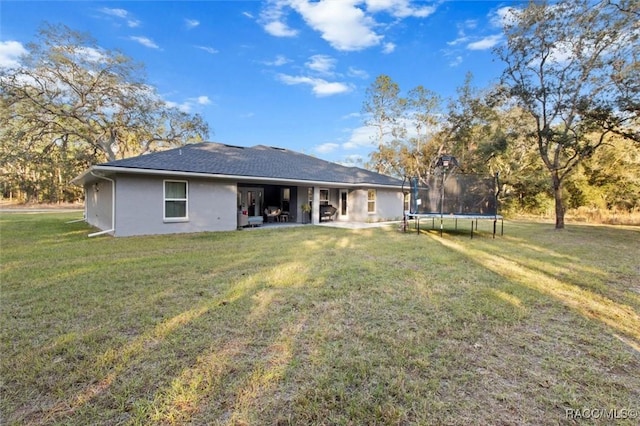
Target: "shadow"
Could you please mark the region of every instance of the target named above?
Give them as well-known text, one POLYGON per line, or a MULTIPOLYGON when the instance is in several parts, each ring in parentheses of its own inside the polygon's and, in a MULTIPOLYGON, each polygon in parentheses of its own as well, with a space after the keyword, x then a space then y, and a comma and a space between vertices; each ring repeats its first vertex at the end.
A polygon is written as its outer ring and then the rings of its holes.
MULTIPOLYGON (((588 318, 606 324, 614 333, 620 333, 634 340, 636 344, 640 343, 640 315, 630 306, 618 303, 605 296, 593 292, 557 278, 537 266, 530 266, 529 261, 523 258, 503 255, 497 256, 491 253, 470 246, 466 246, 450 239, 440 239, 432 236, 433 240, 467 257, 474 262, 510 280, 549 296, 588 318)), ((590 268, 584 267, 585 272, 593 272, 590 268)))

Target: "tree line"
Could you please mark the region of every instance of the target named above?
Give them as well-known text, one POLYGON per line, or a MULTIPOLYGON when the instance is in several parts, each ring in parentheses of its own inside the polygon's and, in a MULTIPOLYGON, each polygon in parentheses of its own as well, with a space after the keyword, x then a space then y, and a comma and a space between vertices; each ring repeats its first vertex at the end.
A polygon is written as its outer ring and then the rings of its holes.
POLYGON ((208 124, 198 115, 188 114, 166 104, 151 85, 146 82, 144 67, 120 52, 101 48, 90 35, 76 32, 63 25, 45 25, 40 30, 36 41, 27 45, 28 51, 19 67, 0 70, 0 170, 2 174, 2 196, 26 202, 74 202, 82 198, 82 189, 70 185, 69 181, 91 165, 178 146, 206 139, 209 133, 208 124))
POLYGON ((368 164, 372 169, 400 177, 425 177, 434 172, 437 159, 444 154, 456 156, 465 173, 500 173, 504 205, 507 209, 532 213, 553 205, 557 229, 563 229, 566 209, 589 205, 599 208, 629 210, 640 209, 640 62, 639 23, 640 7, 637 1, 599 1, 571 0, 557 3, 532 2, 522 9, 511 9, 505 18, 503 30, 506 42, 494 51, 505 65, 500 84, 486 89, 474 89, 470 73, 455 97, 443 108, 443 99, 422 85, 403 93, 390 76, 380 75, 367 91, 363 107, 367 125, 374 127, 377 147, 368 164))

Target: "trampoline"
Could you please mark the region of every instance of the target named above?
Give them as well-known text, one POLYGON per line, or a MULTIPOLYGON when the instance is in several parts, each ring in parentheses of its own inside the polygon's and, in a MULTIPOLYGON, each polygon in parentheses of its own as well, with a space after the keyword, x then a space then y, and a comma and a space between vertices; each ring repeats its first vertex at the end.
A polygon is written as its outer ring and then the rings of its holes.
POLYGON ((405 213, 406 219, 414 219, 416 231, 420 233, 420 220, 430 219, 432 223, 432 229, 435 229, 437 219, 440 219, 440 235, 442 236, 445 219, 453 219, 457 230, 458 220, 469 220, 471 224, 471 239, 478 228, 478 220, 493 220, 493 238, 495 238, 497 230, 497 222, 500 221, 500 235, 504 235, 504 223, 503 216, 498 213, 498 196, 500 191, 499 186, 498 174, 492 177, 484 175, 460 173, 456 169, 450 170, 446 167, 440 167, 438 172, 422 179, 418 178, 410 178, 410 209, 405 213))

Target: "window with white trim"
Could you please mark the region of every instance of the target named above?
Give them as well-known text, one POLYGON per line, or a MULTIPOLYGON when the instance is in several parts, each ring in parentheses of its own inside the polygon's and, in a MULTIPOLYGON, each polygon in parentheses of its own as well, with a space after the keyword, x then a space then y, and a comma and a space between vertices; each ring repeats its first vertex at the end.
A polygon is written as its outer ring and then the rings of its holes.
POLYGON ((180 181, 164 180, 164 219, 169 221, 174 220, 188 220, 188 181, 180 181))
POLYGON ((322 205, 329 205, 329 190, 327 189, 320 189, 319 196, 319 204, 322 205))
POLYGON ((374 189, 369 189, 368 192, 368 213, 371 214, 376 212, 376 190, 374 189))

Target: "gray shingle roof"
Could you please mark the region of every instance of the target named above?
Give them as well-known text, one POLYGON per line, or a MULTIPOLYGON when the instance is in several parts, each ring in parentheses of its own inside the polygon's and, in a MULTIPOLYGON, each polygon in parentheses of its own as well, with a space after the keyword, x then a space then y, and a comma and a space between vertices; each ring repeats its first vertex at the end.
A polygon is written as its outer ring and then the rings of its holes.
POLYGON ((402 186, 403 181, 357 167, 348 167, 289 150, 261 145, 250 147, 239 147, 216 143, 204 142, 160 152, 104 163, 101 166, 197 173, 252 177, 268 179, 287 179, 303 181, 318 181, 334 183, 402 186))

